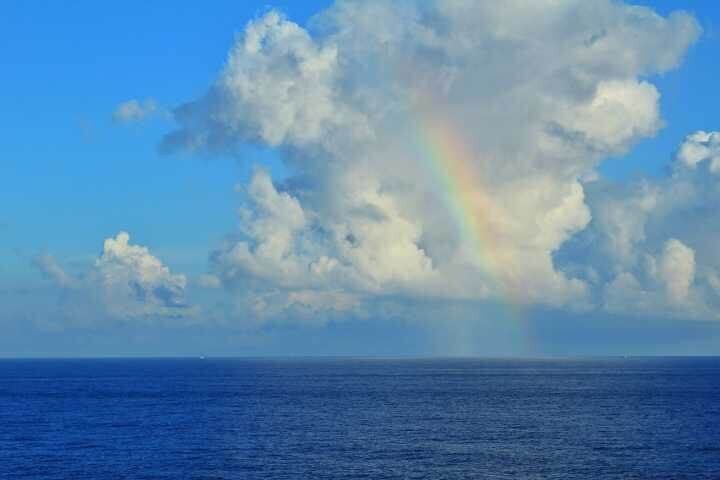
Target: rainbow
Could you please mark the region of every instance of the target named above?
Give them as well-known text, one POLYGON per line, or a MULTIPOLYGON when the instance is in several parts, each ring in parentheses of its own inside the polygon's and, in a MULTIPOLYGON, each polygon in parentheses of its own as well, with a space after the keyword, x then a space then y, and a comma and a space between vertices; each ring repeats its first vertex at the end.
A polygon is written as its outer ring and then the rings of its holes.
POLYGON ((514 263, 501 243, 497 227, 492 221, 492 216, 500 214, 501 210, 483 186, 483 182, 474 166, 474 155, 468 149, 457 128, 440 114, 436 108, 428 108, 424 101, 415 112, 414 121, 416 127, 418 151, 432 178, 435 189, 440 195, 457 228, 463 243, 471 248, 470 257, 473 264, 481 270, 501 296, 513 298, 519 295, 514 263))

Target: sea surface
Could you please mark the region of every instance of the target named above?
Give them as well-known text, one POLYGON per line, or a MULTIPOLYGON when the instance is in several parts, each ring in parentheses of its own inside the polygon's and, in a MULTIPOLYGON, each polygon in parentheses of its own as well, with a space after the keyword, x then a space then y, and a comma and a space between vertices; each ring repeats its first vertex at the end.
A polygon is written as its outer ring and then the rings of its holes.
POLYGON ((720 358, 625 358, 550 360, 430 359, 205 359, 0 360, 0 478, 7 479, 418 479, 720 479, 720 358))

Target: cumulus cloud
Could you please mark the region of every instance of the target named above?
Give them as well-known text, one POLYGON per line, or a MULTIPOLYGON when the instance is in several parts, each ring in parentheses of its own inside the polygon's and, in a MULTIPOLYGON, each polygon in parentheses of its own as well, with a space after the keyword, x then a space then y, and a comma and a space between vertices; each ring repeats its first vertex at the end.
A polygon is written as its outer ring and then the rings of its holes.
POLYGON ((692 305, 690 296, 695 274, 695 251, 677 239, 669 239, 657 256, 646 255, 643 268, 639 270, 640 274, 624 271, 618 274, 606 287, 605 296, 606 307, 611 311, 622 312, 631 312, 660 315, 674 314, 685 315, 708 314, 697 305, 692 305))
POLYGON ((352 132, 363 129, 361 115, 344 105, 335 89, 339 70, 336 45, 318 45, 306 31, 295 23, 286 20, 277 12, 273 11, 247 26, 244 37, 231 50, 227 64, 216 84, 203 99, 183 106, 176 111, 176 117, 184 127, 167 136, 163 145, 166 149, 209 147, 221 148, 234 144, 239 140, 256 141, 275 146, 286 143, 307 144, 320 140, 334 130, 339 133, 352 132))
POLYGON ((99 282, 105 304, 113 315, 123 317, 146 316, 173 316, 182 315, 187 309, 184 294, 187 281, 184 275, 171 273, 168 267, 150 253, 147 247, 129 244, 129 235, 125 232, 119 232, 115 238, 105 239, 102 255, 95 262, 95 276, 94 281, 99 282))
POLYGON ((680 150, 667 178, 616 184, 600 181, 587 185, 588 201, 593 217, 592 223, 566 246, 560 267, 575 273, 593 286, 593 290, 601 297, 598 302, 613 311, 702 319, 720 319, 720 298, 718 294, 720 263, 720 219, 716 213, 720 203, 720 184, 712 173, 712 155, 704 155, 700 160, 688 162, 694 156, 685 148, 692 139, 709 138, 704 131, 689 135, 680 150))
POLYGON ((693 168, 702 162, 708 161, 709 170, 713 173, 720 173, 720 132, 711 132, 699 131, 687 136, 684 142, 681 146, 676 158, 686 166, 693 168))
POLYGON ((676 303, 683 302, 688 299, 690 288, 694 280, 695 270, 695 259, 693 250, 676 239, 670 239, 666 243, 658 266, 657 264, 658 275, 664 286, 669 300, 676 303))
MULTIPOLYGON (((647 224, 662 207, 652 184, 618 197, 602 194, 613 189, 600 182, 588 183, 602 159, 623 152, 661 127, 658 91, 648 78, 677 66, 701 31, 692 16, 680 11, 663 18, 650 9, 607 0, 521 2, 425 1, 340 1, 320 14, 306 30, 274 10, 250 23, 230 51, 226 65, 205 95, 178 108, 174 114, 178 127, 162 140, 165 151, 196 150, 230 152, 247 142, 278 148, 294 174, 281 184, 261 169, 241 191, 245 201, 239 213, 239 230, 211 255, 214 272, 245 306, 260 298, 284 298, 275 305, 301 304, 310 310, 359 308, 365 298, 401 297, 506 301, 582 307, 611 303, 599 292, 626 289, 650 277, 646 256, 655 255, 657 274, 667 296, 686 303, 699 272, 690 271, 687 251, 696 252, 694 244, 678 240, 665 250, 653 250, 647 224), (562 260, 564 249, 582 235, 591 247, 587 264, 562 260)), ((673 188, 677 198, 684 196, 679 182, 673 188)), ((711 140, 695 139, 709 149, 711 140)))
POLYGON ((158 112, 158 107, 156 103, 153 99, 148 99, 142 100, 133 99, 120 103, 113 112, 113 120, 124 123, 139 122, 158 112))
POLYGON ((35 265, 62 290, 60 297, 61 315, 71 322, 80 323, 97 320, 93 317, 106 317, 118 320, 173 318, 193 316, 198 312, 185 301, 186 279, 185 275, 171 273, 169 269, 145 247, 131 244, 129 234, 121 232, 105 240, 102 252, 90 268, 75 276, 66 273, 54 258, 48 255, 41 255, 34 259, 35 265))

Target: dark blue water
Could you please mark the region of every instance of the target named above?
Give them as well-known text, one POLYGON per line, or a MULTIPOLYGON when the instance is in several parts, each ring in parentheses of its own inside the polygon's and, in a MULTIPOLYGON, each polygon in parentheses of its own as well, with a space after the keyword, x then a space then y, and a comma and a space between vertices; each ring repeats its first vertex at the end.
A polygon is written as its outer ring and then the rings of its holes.
POLYGON ((252 360, 230 359, 105 360, 0 360, 0 478, 17 479, 437 479, 475 478, 508 479, 720 478, 720 359, 507 360, 252 360))

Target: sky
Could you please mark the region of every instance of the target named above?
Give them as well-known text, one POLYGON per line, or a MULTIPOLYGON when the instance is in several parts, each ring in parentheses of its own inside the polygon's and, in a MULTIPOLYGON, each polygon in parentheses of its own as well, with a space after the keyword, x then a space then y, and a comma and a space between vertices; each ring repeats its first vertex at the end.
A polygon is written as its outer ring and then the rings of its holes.
POLYGON ((714 2, 585 0, 484 2, 453 0, 258 2, 217 1, 173 3, 128 1, 111 5, 88 1, 5 3, 0 18, 0 53, 3 57, 0 165, 0 356, 122 356, 401 355, 561 356, 568 355, 720 355, 720 97, 717 93, 720 9, 714 2))

